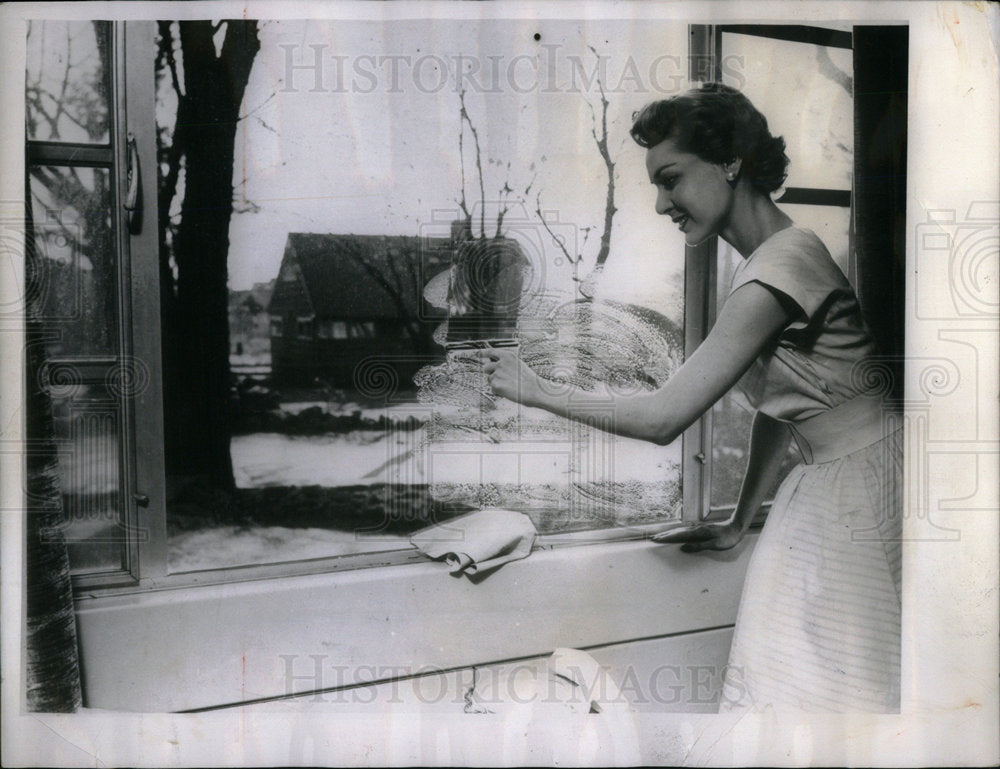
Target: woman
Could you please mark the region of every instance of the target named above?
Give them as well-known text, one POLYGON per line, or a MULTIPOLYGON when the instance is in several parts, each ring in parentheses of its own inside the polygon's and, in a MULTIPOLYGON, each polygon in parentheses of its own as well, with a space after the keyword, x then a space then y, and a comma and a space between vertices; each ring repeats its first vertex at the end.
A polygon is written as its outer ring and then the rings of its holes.
MULTIPOLYGON (((795 439, 803 460, 782 483, 752 557, 742 594, 722 699, 722 710, 768 704, 827 711, 891 711, 898 708, 900 639, 900 431, 888 428, 880 399, 865 394, 863 367, 874 351, 853 290, 816 235, 796 227, 769 197, 784 182, 788 162, 782 138, 770 135, 765 119, 738 90, 712 83, 676 97, 648 105, 635 118, 631 136, 645 149, 648 176, 657 189, 656 213, 670 217, 693 246, 715 235, 723 238, 744 257, 715 324, 705 340, 661 390, 635 395, 602 394, 615 402, 615 432, 664 444, 671 442, 737 383, 756 410, 751 432, 748 464, 735 511, 728 521, 680 526, 655 537, 658 542, 684 543, 684 551, 729 549, 740 543, 776 476, 790 440, 795 439)), ((572 418, 573 392, 554 389, 519 361, 515 350, 491 350, 483 359, 493 392, 572 418)))

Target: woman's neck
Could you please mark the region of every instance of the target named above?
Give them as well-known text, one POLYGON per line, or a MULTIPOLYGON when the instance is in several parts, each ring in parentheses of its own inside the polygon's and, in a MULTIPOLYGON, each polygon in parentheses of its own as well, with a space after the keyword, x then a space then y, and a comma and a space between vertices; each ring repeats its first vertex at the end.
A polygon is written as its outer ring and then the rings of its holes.
POLYGON ((765 241, 777 232, 792 226, 793 221, 775 205, 770 198, 752 190, 748 182, 741 180, 736 189, 730 219, 719 235, 745 258, 751 254, 765 241))

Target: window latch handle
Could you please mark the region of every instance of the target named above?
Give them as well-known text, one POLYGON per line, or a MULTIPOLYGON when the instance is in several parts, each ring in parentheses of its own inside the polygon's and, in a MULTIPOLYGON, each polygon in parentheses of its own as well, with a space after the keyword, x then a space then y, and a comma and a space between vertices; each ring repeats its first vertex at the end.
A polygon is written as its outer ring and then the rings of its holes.
POLYGON ((130 131, 127 135, 127 190, 123 207, 126 212, 129 233, 136 234, 141 231, 142 215, 142 208, 139 158, 136 139, 134 133, 130 131))
POLYGON ((149 496, 144 494, 137 493, 133 495, 133 497, 135 502, 139 507, 146 508, 149 506, 150 500, 149 496))
POLYGON ((694 459, 700 463, 705 465, 706 460, 706 456, 704 452, 699 452, 694 455, 694 459))

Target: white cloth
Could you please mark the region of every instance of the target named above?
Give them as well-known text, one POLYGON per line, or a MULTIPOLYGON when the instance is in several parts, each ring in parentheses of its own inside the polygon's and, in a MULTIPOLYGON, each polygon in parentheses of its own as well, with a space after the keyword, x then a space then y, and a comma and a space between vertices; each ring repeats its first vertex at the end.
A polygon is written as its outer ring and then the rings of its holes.
POLYGON ((433 559, 443 559, 451 568, 451 574, 480 575, 511 561, 525 558, 530 554, 537 532, 530 518, 522 513, 500 509, 484 509, 422 529, 411 536, 410 542, 423 553, 433 559))
POLYGON ((635 766, 643 763, 634 711, 614 676, 585 651, 558 647, 550 657, 476 668, 473 686, 466 694, 465 713, 491 714, 502 727, 497 761, 503 765, 604 766, 635 766))

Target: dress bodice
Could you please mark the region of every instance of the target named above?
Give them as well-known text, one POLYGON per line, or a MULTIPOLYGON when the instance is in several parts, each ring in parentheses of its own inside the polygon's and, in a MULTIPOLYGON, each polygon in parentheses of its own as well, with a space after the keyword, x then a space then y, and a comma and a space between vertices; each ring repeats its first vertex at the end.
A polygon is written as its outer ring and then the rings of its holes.
POLYGON ((863 321, 858 300, 850 284, 819 238, 812 231, 792 226, 772 235, 738 266, 729 293, 750 282, 757 282, 771 290, 790 311, 793 319, 744 374, 736 387, 751 406, 776 419, 793 422, 808 419, 864 394, 865 378, 860 365, 874 353, 874 342, 863 321))

